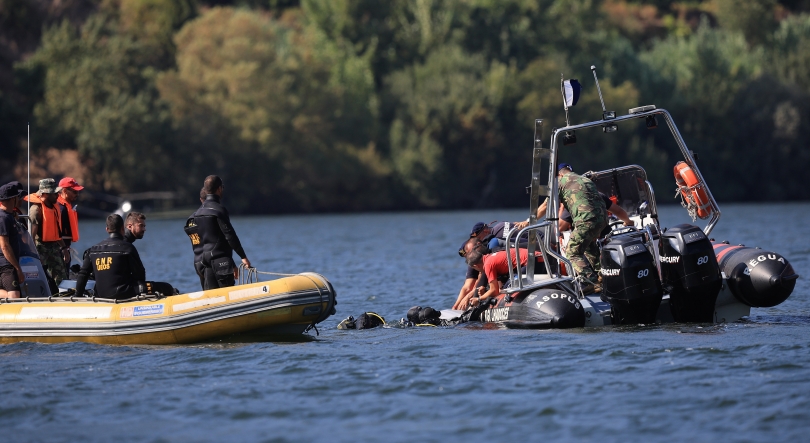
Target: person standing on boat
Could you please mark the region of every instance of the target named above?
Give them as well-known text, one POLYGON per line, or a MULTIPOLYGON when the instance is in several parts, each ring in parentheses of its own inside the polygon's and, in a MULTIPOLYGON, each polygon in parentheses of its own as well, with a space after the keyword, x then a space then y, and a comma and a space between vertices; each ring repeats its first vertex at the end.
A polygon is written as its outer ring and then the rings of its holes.
POLYGON ((232 256, 235 251, 245 266, 252 266, 231 223, 227 209, 220 203, 224 188, 221 178, 215 175, 211 175, 205 178, 203 189, 206 194, 205 200, 197 211, 189 217, 184 228, 191 241, 195 255, 194 262, 195 269, 200 279, 201 287, 205 290, 233 286, 238 275, 238 269, 234 264, 232 256))
MULTIPOLYGON (((596 242, 602 232, 607 226, 607 210, 604 202, 594 183, 589 179, 574 173, 570 165, 566 163, 559 163, 558 168, 558 190, 559 200, 570 214, 573 222, 573 228, 565 255, 570 261, 577 275, 583 277, 583 293, 588 294, 601 292, 598 275, 600 264, 599 248, 596 242)), ((548 201, 547 199, 541 206, 544 212, 548 201)))
MULTIPOLYGON (((57 199, 57 208, 60 214, 60 219, 62 230, 62 240, 69 249, 71 244, 79 240, 79 234, 78 215, 74 206, 77 200, 78 193, 85 188, 79 185, 77 181, 70 177, 64 177, 59 182, 57 189, 59 195, 57 199)), ((65 265, 69 269, 71 259, 68 253, 65 259, 65 265)))
POLYGON ((143 213, 132 211, 127 216, 125 222, 125 226, 124 239, 130 243, 134 243, 135 241, 144 237, 146 229, 145 216, 143 213))
POLYGON ((14 210, 19 204, 19 197, 25 193, 19 189, 16 182, 11 182, 0 187, 0 298, 20 298, 20 284, 26 279, 19 263, 21 240, 14 214, 14 210))
POLYGON ((57 285, 63 280, 67 278, 65 263, 69 261, 70 254, 69 248, 62 239, 62 228, 61 219, 57 205, 58 196, 56 182, 53 178, 40 179, 38 192, 25 198, 32 203, 29 215, 29 219, 31 223, 31 233, 35 241, 37 251, 43 266, 57 285))

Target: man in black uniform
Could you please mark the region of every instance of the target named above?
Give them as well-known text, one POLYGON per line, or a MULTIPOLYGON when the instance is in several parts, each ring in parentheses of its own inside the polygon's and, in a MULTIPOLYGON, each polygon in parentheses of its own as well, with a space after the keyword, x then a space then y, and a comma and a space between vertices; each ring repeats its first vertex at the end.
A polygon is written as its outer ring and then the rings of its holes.
POLYGON ((89 277, 94 275, 96 295, 103 298, 120 299, 127 299, 143 293, 153 294, 158 292, 164 295, 172 295, 176 292, 173 287, 167 283, 161 282, 145 282, 145 270, 135 246, 123 239, 124 223, 122 217, 116 214, 111 214, 106 221, 106 229, 109 234, 109 238, 91 247, 85 255, 84 261, 77 278, 76 289, 77 294, 83 294, 89 277))
POLYGON ((184 229, 191 241, 194 254, 194 266, 204 290, 233 286, 238 275, 238 270, 235 266, 232 257, 233 252, 237 253, 245 266, 252 267, 230 221, 228 211, 220 202, 224 187, 221 178, 213 174, 205 178, 203 190, 206 194, 205 200, 197 211, 188 219, 184 229))

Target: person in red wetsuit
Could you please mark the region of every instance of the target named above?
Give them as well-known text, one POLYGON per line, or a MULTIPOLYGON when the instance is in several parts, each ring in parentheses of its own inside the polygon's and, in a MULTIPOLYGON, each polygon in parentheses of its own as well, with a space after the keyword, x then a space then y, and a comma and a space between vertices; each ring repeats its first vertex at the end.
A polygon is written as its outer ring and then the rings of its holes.
MULTIPOLYGON (((508 278, 509 272, 509 265, 506 251, 501 251, 490 254, 484 255, 479 250, 472 250, 467 255, 467 262, 469 266, 485 274, 489 287, 478 287, 478 297, 473 297, 471 293, 461 305, 477 306, 480 302, 484 302, 500 293, 502 288, 502 283, 508 278)), ((528 253, 527 249, 519 248, 517 250, 520 261, 518 266, 521 267, 527 265, 528 253)), ((516 253, 515 249, 511 249, 512 263, 514 266, 517 262, 516 253)), ((544 269, 541 259, 537 257, 539 270, 544 269)))

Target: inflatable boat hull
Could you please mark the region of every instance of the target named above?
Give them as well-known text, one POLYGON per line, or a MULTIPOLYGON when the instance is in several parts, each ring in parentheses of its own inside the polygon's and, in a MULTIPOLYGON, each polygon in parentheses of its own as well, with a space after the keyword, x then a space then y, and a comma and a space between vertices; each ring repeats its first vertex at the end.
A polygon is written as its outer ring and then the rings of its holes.
POLYGON ((306 273, 271 281, 138 301, 114 302, 80 298, 25 299, 0 304, 0 343, 28 341, 55 343, 80 341, 101 344, 142 344, 157 345, 195 343, 242 333, 261 334, 298 334, 334 314, 335 292, 331 284, 322 276, 312 273, 306 273))

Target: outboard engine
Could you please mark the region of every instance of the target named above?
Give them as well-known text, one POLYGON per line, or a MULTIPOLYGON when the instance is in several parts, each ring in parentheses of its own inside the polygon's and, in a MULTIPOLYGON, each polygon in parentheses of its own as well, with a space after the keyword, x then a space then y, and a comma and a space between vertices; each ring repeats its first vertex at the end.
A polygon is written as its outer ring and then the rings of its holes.
POLYGON ((661 236, 659 243, 661 278, 664 287, 670 287, 670 308, 675 322, 713 322, 717 297, 722 287, 719 267, 711 243, 702 230, 696 226, 687 224, 680 224, 665 231, 661 236))
POLYGON ((798 276, 788 261, 781 255, 758 248, 745 247, 744 245, 731 245, 726 242, 712 242, 720 269, 726 276, 732 294, 741 302, 751 307, 771 307, 780 304, 790 296, 795 286, 798 276))
POLYGON ((611 315, 614 324, 654 323, 663 296, 663 292, 655 261, 653 257, 638 234, 626 234, 620 236, 609 238, 601 249, 602 300, 611 305, 611 315))

